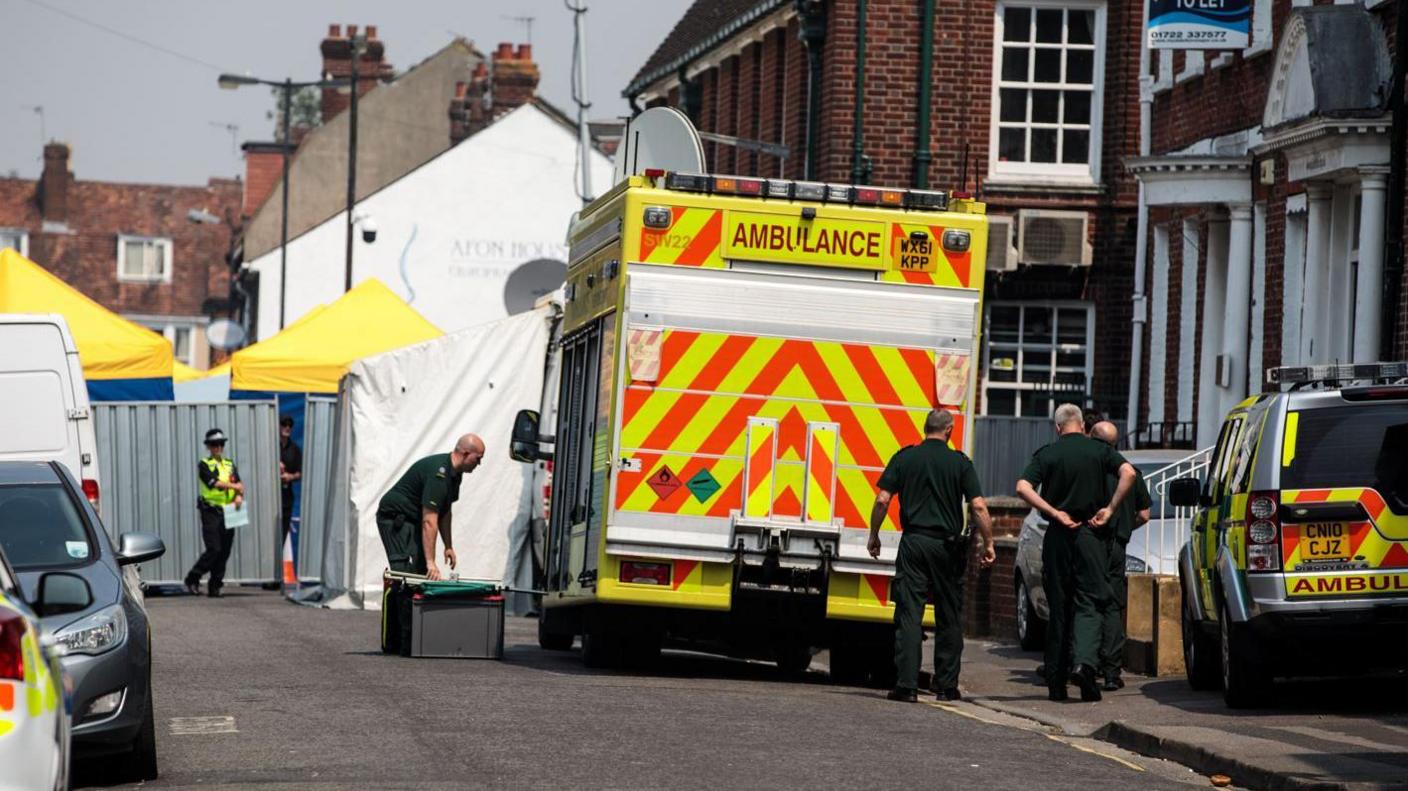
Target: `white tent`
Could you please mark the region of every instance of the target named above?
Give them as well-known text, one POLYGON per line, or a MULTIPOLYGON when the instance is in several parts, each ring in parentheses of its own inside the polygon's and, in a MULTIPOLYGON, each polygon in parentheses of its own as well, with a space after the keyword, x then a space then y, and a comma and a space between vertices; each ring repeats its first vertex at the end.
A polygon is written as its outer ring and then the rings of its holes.
POLYGON ((546 351, 555 308, 547 306, 353 363, 340 388, 322 572, 322 601, 329 607, 379 609, 385 556, 374 517, 381 497, 413 461, 430 454, 449 451, 458 435, 471 431, 483 437, 488 451, 479 469, 464 478, 453 512, 453 538, 462 578, 499 580, 516 588, 531 588, 531 557, 528 546, 532 466, 510 460, 508 451, 513 418, 519 409, 540 407, 546 351))

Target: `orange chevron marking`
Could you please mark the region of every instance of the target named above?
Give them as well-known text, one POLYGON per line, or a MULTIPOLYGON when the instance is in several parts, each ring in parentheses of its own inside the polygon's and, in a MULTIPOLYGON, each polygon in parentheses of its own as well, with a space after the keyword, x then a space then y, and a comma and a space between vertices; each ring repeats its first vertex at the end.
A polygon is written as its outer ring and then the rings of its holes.
POLYGON ((882 605, 888 605, 889 599, 888 600, 890 578, 883 575, 867 575, 862 575, 871 590, 882 605))
POLYGON ((790 488, 786 488, 777 497, 774 502, 774 515, 781 516, 797 518, 801 516, 801 502, 790 488))
POLYGON ((692 571, 698 566, 699 561, 691 560, 674 560, 674 576, 672 582, 672 589, 678 590, 692 571))
POLYGON ((962 253, 953 253, 942 249, 941 240, 946 229, 940 226, 930 226, 930 231, 941 256, 947 260, 959 282, 966 287, 970 284, 971 261, 971 249, 962 253))
POLYGON ((1383 560, 1380 565, 1380 568, 1401 568, 1408 567, 1408 550, 1402 543, 1394 543, 1387 552, 1383 560))
POLYGON ((699 266, 705 263, 709 257, 718 247, 721 239, 722 217, 722 211, 716 209, 710 218, 688 246, 681 252, 675 263, 687 266, 699 266))

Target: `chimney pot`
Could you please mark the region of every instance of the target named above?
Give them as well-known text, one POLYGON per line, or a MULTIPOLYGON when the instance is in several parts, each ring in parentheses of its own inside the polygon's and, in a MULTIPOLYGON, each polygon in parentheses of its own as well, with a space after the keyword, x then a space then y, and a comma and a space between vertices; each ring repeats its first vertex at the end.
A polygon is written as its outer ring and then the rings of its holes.
POLYGON ((349 24, 347 27, 347 32, 348 38, 356 38, 358 33, 358 26, 349 24))
POLYGON ((463 101, 466 97, 468 86, 466 82, 458 81, 455 84, 454 96, 456 100, 463 101))
POLYGON ((335 39, 341 38, 342 36, 341 26, 337 24, 330 24, 329 27, 328 37, 335 39))
POLYGON ((531 44, 525 44, 527 43, 518 45, 517 54, 517 59, 521 61, 532 61, 532 53, 531 44))
POLYGON ((366 36, 368 40, 374 40, 378 38, 377 30, 377 26, 373 25, 366 25, 366 36))
POLYGON ((481 60, 476 66, 473 77, 476 81, 488 78, 488 65, 481 60))
POLYGON ((512 43, 508 42, 500 42, 494 56, 495 60, 512 60, 514 52, 512 43))
POLYGON ((67 191, 72 179, 69 169, 70 148, 67 144, 55 142, 44 145, 43 153, 44 164, 40 192, 42 216, 46 221, 67 222, 67 191))

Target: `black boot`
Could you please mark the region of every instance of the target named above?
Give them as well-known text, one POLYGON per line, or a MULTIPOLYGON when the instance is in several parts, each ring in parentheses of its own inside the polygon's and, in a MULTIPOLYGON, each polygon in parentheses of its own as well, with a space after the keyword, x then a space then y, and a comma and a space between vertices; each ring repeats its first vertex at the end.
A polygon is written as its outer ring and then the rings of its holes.
POLYGON ((1076 666, 1073 672, 1081 691, 1081 700, 1085 702, 1098 702, 1103 698, 1097 680, 1097 675, 1093 667, 1083 664, 1076 666))
POLYGON ((185 590, 191 595, 200 595, 200 585, 199 578, 194 578, 187 576, 184 581, 185 590))
POLYGON ((902 702, 918 702, 917 691, 914 689, 899 687, 895 687, 887 696, 888 700, 902 702))

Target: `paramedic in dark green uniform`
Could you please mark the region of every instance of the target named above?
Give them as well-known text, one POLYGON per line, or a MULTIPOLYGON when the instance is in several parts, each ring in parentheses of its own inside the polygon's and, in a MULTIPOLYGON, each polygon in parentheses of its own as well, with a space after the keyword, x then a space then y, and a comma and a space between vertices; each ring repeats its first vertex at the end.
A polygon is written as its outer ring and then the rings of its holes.
POLYGON ((1085 435, 1081 410, 1073 404, 1061 404, 1054 414, 1059 439, 1036 451, 1017 483, 1017 494, 1046 518, 1047 526, 1042 550, 1043 586, 1050 606, 1044 659, 1050 700, 1066 700, 1066 679, 1074 673, 1080 685, 1082 701, 1098 701, 1102 697, 1097 679, 1102 622, 1111 597, 1106 572, 1109 522, 1133 486, 1135 470, 1113 447, 1085 435), (1111 497, 1107 476, 1119 476, 1111 497))
POLYGON ((982 544, 981 566, 990 566, 995 557, 990 518, 971 459, 948 445, 954 422, 951 412, 935 409, 925 420, 925 440, 896 452, 879 479, 877 497, 872 510, 867 548, 872 557, 878 558, 882 549, 879 534, 893 496, 899 497, 902 534, 896 558, 896 573, 892 588, 895 607, 897 684, 889 699, 908 702, 917 701, 917 684, 922 644, 922 622, 928 595, 932 593, 935 615, 933 688, 939 700, 959 700, 958 682, 962 649, 963 588, 969 539, 964 530, 964 500, 970 505, 982 544))
MULTIPOLYGON (((1100 658, 1105 690, 1111 691, 1123 688, 1121 674, 1125 641, 1125 620, 1127 605, 1126 549, 1134 530, 1149 521, 1152 502, 1143 474, 1136 468, 1134 487, 1111 518, 1107 545, 1108 557, 1107 576, 1111 589, 1112 600, 1103 623, 1100 658)), ((1110 421, 1101 421, 1092 426, 1091 437, 1117 448, 1119 429, 1110 421)), ((1113 491, 1118 481, 1111 475, 1107 480, 1107 486, 1113 491)))
MULTIPOLYGON (((443 576, 435 560, 437 534, 444 541, 444 560, 452 571, 458 564, 452 544, 452 505, 458 498, 462 476, 477 468, 485 452, 484 442, 473 433, 459 437, 452 452, 427 456, 413 463, 380 501, 377 513, 377 524, 391 570, 422 575, 434 581, 443 576)), ((384 590, 381 644, 384 652, 409 656, 411 651, 411 597, 403 594, 403 587, 384 590)))
POLYGON ((392 570, 424 575, 433 580, 442 579, 442 574, 434 559, 437 534, 444 542, 444 560, 452 570, 458 565, 451 538, 451 506, 458 498, 462 476, 473 471, 479 464, 484 454, 484 442, 473 433, 460 437, 451 453, 428 456, 415 462, 380 500, 377 515, 378 528, 392 570))

